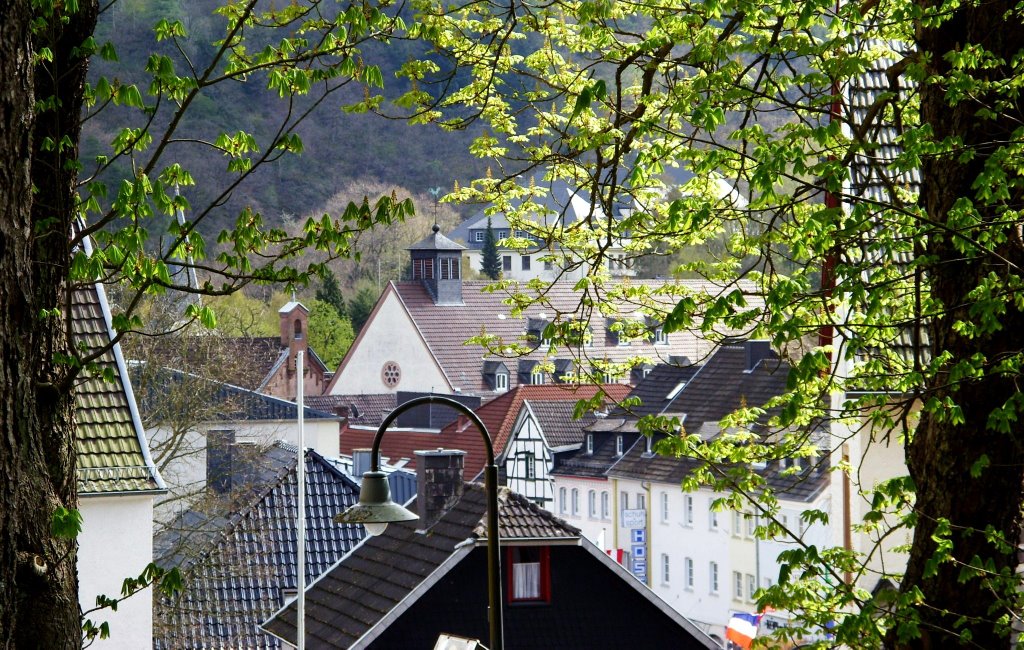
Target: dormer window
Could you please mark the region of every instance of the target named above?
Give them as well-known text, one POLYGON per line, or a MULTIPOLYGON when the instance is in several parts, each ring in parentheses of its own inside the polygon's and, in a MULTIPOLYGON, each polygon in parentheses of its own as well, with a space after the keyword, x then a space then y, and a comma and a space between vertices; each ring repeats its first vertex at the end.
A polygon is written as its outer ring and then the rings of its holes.
POLYGON ((527 603, 550 602, 550 549, 546 547, 531 547, 512 547, 507 549, 508 579, 508 597, 510 603, 527 603))
POLYGON ((648 435, 645 439, 645 450, 644 454, 647 456, 653 455, 653 437, 648 435))
POLYGON ((594 451, 594 445, 593 434, 586 434, 586 452, 588 455, 592 455, 594 451))
POLYGON ((622 456, 624 450, 623 439, 623 435, 616 435, 616 445, 615 452, 617 456, 622 456))
POLYGON ((544 373, 542 369, 536 366, 531 373, 530 378, 530 383, 534 385, 540 385, 544 384, 544 373))
POLYGON ((654 345, 668 345, 668 337, 663 328, 659 327, 654 330, 654 345))
POLYGON ((483 377, 490 388, 496 392, 506 392, 509 388, 509 372, 505 364, 499 361, 484 361, 482 371, 483 377))
POLYGON ((474 232, 474 242, 484 242, 485 238, 485 231, 479 230, 474 232))

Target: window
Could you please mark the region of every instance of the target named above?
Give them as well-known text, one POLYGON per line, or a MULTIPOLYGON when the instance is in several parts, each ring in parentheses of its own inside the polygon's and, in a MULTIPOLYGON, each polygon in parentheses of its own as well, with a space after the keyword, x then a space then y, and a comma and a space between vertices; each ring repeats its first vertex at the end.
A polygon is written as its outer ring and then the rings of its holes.
POLYGON ((444 280, 459 279, 460 275, 460 271, 459 258, 451 257, 443 257, 439 259, 440 265, 440 278, 438 279, 444 280))
POLYGON ((743 575, 739 572, 733 572, 734 584, 734 600, 743 600, 743 575))
POLYGON ((503 271, 511 271, 512 267, 512 257, 509 255, 503 255, 502 258, 502 267, 503 271))
POLYGON ((647 456, 653 455, 653 443, 652 436, 647 436, 645 439, 645 450, 644 454, 647 456))
POLYGON ((593 434, 588 433, 586 437, 586 453, 589 455, 593 454, 594 449, 594 445, 593 434))
POLYGON ((694 584, 694 566, 692 558, 686 557, 684 560, 684 578, 685 588, 692 591, 694 584))
POLYGON ((479 230, 474 232, 474 242, 484 242, 485 238, 485 231, 479 230))
POLYGON ((413 280, 424 279, 433 279, 434 275, 433 270, 433 259, 415 259, 413 262, 413 280))
POLYGON ((566 514, 568 505, 567 500, 567 490, 564 486, 559 488, 559 492, 560 514, 566 514))
POLYGON ((588 516, 591 518, 597 518, 597 508, 596 493, 593 489, 588 492, 588 516))
POLYGON ((657 345, 668 345, 668 338, 663 328, 659 327, 654 330, 654 343, 657 345))
POLYGON ((495 373, 495 390, 499 392, 508 391, 508 374, 501 372, 495 373))
POLYGON ((533 453, 527 453, 524 458, 525 464, 525 475, 528 480, 532 480, 536 479, 536 460, 533 453))
POLYGON ((692 526, 694 522, 694 504, 692 495, 688 494, 684 496, 684 522, 686 526, 692 526))
POLYGON ((543 264, 544 270, 549 271, 553 269, 553 263, 549 260, 545 260, 543 264))
POLYGON ((521 267, 523 271, 527 271, 531 270, 531 257, 527 255, 523 255, 521 259, 521 267))
POLYGON ((718 517, 718 513, 713 509, 713 500, 709 502, 709 526, 711 530, 717 530, 719 527, 718 517))
POLYGON ((573 488, 571 492, 571 496, 572 500, 571 505, 571 514, 574 516, 578 516, 579 510, 579 494, 577 488, 573 488))
POLYGON ((629 502, 628 493, 623 491, 624 492, 620 492, 620 513, 625 511, 629 509, 629 502))
POLYGON ((746 516, 746 536, 752 538, 755 536, 756 524, 756 516, 748 513, 746 516))
POLYGON ((660 498, 661 500, 661 522, 667 522, 669 518, 669 496, 667 492, 661 492, 660 498))
POLYGON ((509 595, 509 602, 546 602, 550 600, 550 552, 548 547, 511 547, 507 552, 509 595))
POLYGON ((621 456, 623 453, 623 435, 616 435, 616 447, 615 452, 617 456, 621 456))
POLYGON ((717 594, 719 590, 718 573, 718 563, 713 561, 709 565, 709 588, 711 594, 717 594))
POLYGON ((742 530, 742 520, 743 516, 740 511, 733 511, 732 515, 733 523, 731 532, 734 537, 740 537, 742 530))
POLYGON ((610 515, 609 494, 606 490, 601 493, 601 520, 610 520, 610 515))
POLYGON ((507 230, 498 230, 496 234, 497 239, 504 239, 508 237, 509 231, 507 230))
POLYGON ((636 498, 636 508, 642 510, 646 510, 646 501, 644 493, 637 493, 636 498))
POLYGON ((750 574, 746 574, 747 582, 747 600, 751 602, 755 601, 754 595, 757 588, 755 576, 750 574))
POLYGON ((534 385, 540 385, 544 384, 544 374, 543 369, 536 367, 531 371, 530 379, 530 383, 534 385))
POLYGON ((662 573, 661 576, 663 584, 668 585, 670 582, 670 560, 668 554, 661 554, 661 569, 662 573))

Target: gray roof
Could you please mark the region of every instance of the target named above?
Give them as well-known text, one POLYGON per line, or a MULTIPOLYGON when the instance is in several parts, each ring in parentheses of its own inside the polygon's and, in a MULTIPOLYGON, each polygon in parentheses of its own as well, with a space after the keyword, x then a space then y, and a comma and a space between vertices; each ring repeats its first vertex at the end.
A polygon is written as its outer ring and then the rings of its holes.
MULTIPOLYGON (((287 591, 296 588, 296 448, 280 442, 269 450, 264 474, 277 471, 273 479, 243 493, 245 505, 233 512, 219 516, 197 511, 184 512, 177 522, 179 529, 166 531, 156 538, 157 562, 164 566, 183 564, 185 589, 172 600, 159 600, 154 607, 154 649, 280 649, 280 641, 262 631, 258 625, 282 605, 287 591), (192 535, 184 534, 180 527, 193 527, 192 535)), ((361 540, 364 534, 361 526, 335 524, 332 518, 358 501, 358 488, 353 480, 311 449, 306 452, 306 572, 307 584, 323 573, 361 540)))
POLYGON ((439 227, 436 223, 432 229, 432 233, 423 239, 409 246, 406 250, 425 250, 458 251, 464 250, 465 247, 443 235, 439 231, 439 227))
MULTIPOLYGON (((144 412, 151 414, 153 409, 162 407, 161 399, 168 387, 186 382, 206 401, 206 405, 215 419, 222 421, 259 421, 297 420, 298 403, 237 386, 199 377, 193 374, 162 367, 140 390, 140 404, 144 412)), ((304 406, 304 418, 311 420, 341 420, 336 414, 304 406)), ((197 406, 197 402, 190 402, 189 407, 197 406)), ((167 413, 165 417, 173 417, 173 413, 167 413)))
MULTIPOLYGON (((462 498, 425 533, 417 531, 418 521, 390 524, 383 535, 368 538, 307 590, 306 609, 306 631, 309 642, 318 647, 349 647, 417 591, 442 565, 450 567, 450 560, 458 560, 467 555, 476 543, 485 537, 485 494, 482 484, 466 484, 462 498)), ((499 533, 502 543, 533 540, 579 540, 579 531, 514 492, 502 488, 499 495, 499 533)), ((294 639, 296 634, 296 606, 292 602, 264 625, 265 629, 283 638, 294 639)))

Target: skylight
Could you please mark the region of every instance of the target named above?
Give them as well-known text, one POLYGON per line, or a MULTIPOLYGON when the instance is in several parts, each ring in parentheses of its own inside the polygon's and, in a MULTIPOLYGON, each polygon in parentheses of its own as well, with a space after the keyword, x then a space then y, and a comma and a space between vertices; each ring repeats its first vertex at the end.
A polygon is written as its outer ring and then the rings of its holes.
POLYGON ((681 391, 686 385, 685 381, 680 382, 667 394, 665 399, 670 400, 674 399, 681 391))

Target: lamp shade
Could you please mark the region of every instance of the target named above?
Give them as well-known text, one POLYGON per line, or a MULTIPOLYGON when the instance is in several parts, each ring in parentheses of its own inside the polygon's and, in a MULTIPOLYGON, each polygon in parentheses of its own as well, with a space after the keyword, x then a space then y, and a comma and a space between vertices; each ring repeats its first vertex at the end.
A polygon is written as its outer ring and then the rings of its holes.
POLYGON ((395 522, 417 520, 418 516, 402 506, 393 502, 390 496, 390 489, 385 472, 364 472, 358 504, 333 517, 336 523, 353 524, 383 524, 395 522))

